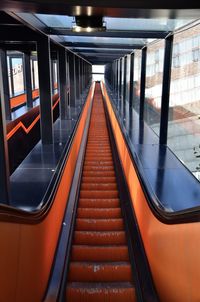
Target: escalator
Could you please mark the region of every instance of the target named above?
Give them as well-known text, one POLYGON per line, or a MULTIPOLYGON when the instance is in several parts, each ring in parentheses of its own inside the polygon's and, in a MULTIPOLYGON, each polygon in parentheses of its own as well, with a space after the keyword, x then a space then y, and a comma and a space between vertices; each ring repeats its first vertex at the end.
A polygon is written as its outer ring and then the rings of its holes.
POLYGON ((136 297, 132 274, 132 269, 129 256, 129 252, 125 229, 124 221, 120 204, 120 199, 109 136, 100 85, 96 84, 90 124, 81 181, 79 197, 70 257, 66 287, 66 301, 72 302, 87 301, 103 301, 116 302, 120 301, 127 302, 136 301, 136 297))

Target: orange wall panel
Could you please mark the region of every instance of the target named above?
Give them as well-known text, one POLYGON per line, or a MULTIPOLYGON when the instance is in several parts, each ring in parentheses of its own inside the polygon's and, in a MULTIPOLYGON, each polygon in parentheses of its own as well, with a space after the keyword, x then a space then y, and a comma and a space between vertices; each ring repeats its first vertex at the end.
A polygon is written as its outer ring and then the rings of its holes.
MULTIPOLYGON (((26 101, 26 94, 23 94, 19 95, 10 99, 10 101, 11 109, 12 109, 20 105, 25 103, 26 101)), ((39 89, 34 90, 32 91, 32 95, 33 99, 37 98, 39 95, 39 89)))

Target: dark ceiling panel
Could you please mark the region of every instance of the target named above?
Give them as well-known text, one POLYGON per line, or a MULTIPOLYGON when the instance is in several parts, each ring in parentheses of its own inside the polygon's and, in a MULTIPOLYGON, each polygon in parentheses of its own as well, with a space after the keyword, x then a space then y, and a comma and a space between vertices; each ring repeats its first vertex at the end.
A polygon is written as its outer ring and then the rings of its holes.
POLYGON ((82 47, 87 48, 85 47, 92 48, 104 48, 121 49, 140 49, 145 45, 138 45, 134 44, 134 45, 127 44, 123 44, 123 45, 111 43, 109 44, 99 43, 99 45, 97 41, 97 43, 90 43, 78 42, 80 43, 74 42, 64 42, 63 45, 70 48, 77 48, 82 47))
POLYGON ((39 39, 40 34, 36 33, 36 32, 31 30, 30 28, 26 27, 22 24, 19 24, 14 26, 6 25, 1 25, 0 28, 0 41, 10 41, 8 42, 14 41, 12 42, 16 41, 20 42, 23 41, 37 41, 38 37, 39 39))
POLYGON ((56 28, 49 28, 49 34, 51 35, 76 36, 95 37, 106 37, 125 38, 154 39, 161 39, 166 37, 169 33, 170 32, 162 31, 143 31, 139 30, 135 31, 127 30, 128 31, 122 30, 124 31, 118 30, 109 30, 101 32, 79 32, 75 33, 71 30, 70 29, 56 28))
POLYGON ((98 55, 105 54, 103 55, 107 54, 118 55, 118 54, 123 55, 129 53, 131 53, 131 50, 121 50, 123 49, 119 50, 111 49, 110 50, 106 49, 101 49, 95 48, 97 49, 91 49, 88 48, 84 49, 73 49, 73 52, 76 52, 87 55, 88 53, 91 54, 96 54, 94 55, 100 54, 98 55))
POLYGON ((117 1, 111 0, 82 0, 80 6, 80 0, 73 0, 69 1, 63 0, 34 0, 36 1, 28 0, 15 1, 1 0, 1 10, 8 9, 17 12, 51 13, 58 14, 65 14, 73 16, 82 14, 87 15, 98 15, 114 17, 122 17, 145 18, 160 18, 173 16, 175 18, 199 18, 199 10, 200 6, 199 1, 193 0, 189 1, 177 0, 159 1, 161 0, 138 0, 134 1, 126 0, 121 0, 117 1))

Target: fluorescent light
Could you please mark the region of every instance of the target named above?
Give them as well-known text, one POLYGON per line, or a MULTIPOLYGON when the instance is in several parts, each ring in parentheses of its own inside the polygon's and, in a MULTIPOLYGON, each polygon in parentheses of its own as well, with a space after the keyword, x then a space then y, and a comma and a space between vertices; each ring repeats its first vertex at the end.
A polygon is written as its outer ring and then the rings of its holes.
POLYGON ((101 16, 76 16, 75 19, 76 20, 75 23, 73 23, 72 31, 75 32, 86 32, 88 33, 102 31, 106 31, 106 27, 101 16))
POLYGON ((86 30, 88 32, 92 32, 94 30, 90 27, 87 27, 86 30))
POLYGON ((79 26, 73 26, 72 30, 76 32, 81 32, 82 28, 79 26))
POLYGON ((73 26, 72 29, 73 32, 89 32, 87 33, 91 32, 106 31, 106 27, 96 28, 89 27, 73 26))

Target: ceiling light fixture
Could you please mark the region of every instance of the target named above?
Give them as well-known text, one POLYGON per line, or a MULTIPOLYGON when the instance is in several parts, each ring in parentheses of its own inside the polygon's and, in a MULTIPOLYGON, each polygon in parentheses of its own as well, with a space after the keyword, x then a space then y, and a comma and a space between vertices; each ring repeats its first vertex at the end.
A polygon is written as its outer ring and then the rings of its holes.
POLYGON ((75 22, 72 28, 72 31, 75 32, 88 32, 105 31, 106 29, 105 22, 103 22, 103 18, 100 16, 76 16, 75 18, 75 22))

